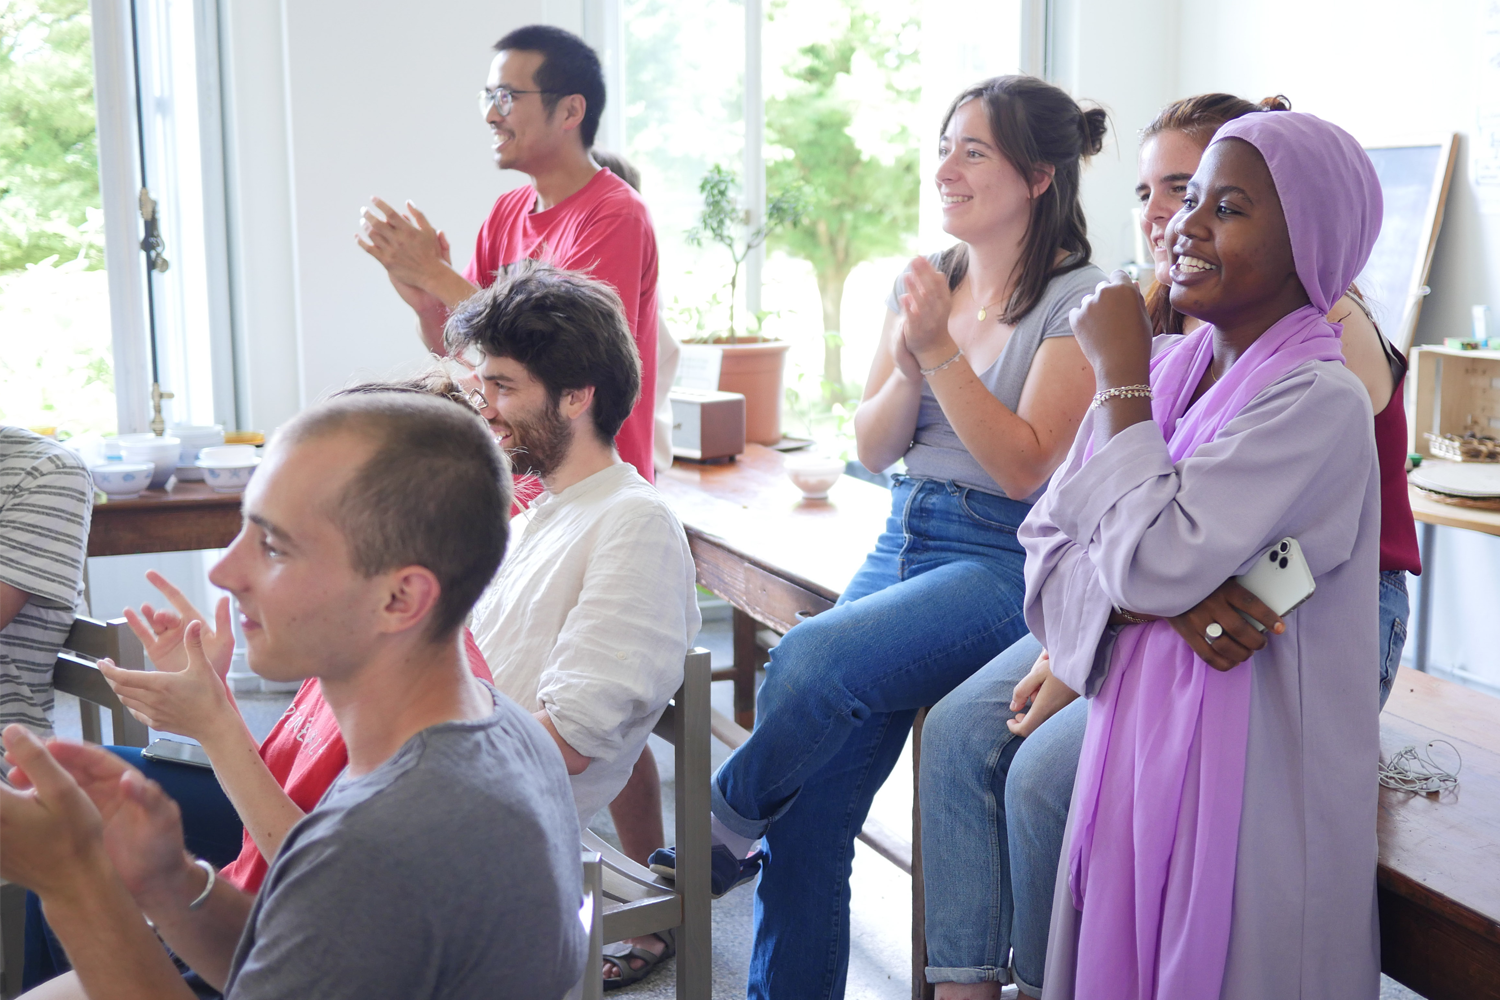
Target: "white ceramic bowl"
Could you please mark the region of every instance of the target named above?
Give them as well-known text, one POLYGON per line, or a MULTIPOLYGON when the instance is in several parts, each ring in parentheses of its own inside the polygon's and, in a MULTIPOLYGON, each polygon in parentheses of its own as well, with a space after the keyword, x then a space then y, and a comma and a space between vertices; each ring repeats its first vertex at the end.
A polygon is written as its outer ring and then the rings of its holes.
POLYGON ((181 450, 181 441, 175 437, 165 436, 159 438, 150 433, 142 434, 121 435, 119 439, 122 458, 126 463, 152 462, 156 469, 151 481, 151 488, 163 488, 174 473, 181 450))
POLYGON ((149 485, 156 466, 150 462, 134 463, 107 461, 91 467, 90 471, 95 485, 113 500, 123 500, 137 497, 149 485))
POLYGON ((248 445, 222 445, 201 449, 196 465, 202 470, 205 482, 216 492, 235 493, 243 491, 260 461, 255 448, 248 445))
POLYGON ((840 459, 814 455, 789 457, 784 464, 787 475, 803 494, 804 499, 815 500, 826 499, 830 489, 844 472, 845 462, 840 459))
POLYGON ((222 425, 197 425, 175 424, 169 426, 168 432, 179 439, 182 443, 176 471, 177 478, 181 481, 201 481, 204 477, 202 470, 195 465, 202 448, 222 445, 224 441, 224 430, 222 425))

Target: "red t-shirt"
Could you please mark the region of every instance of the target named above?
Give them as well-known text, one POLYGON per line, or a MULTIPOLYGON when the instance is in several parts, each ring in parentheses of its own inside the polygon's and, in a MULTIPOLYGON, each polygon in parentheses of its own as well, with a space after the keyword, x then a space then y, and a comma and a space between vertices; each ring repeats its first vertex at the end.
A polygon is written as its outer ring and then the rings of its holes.
POLYGON ((523 259, 540 259, 566 269, 585 272, 611 285, 621 297, 627 322, 640 353, 642 381, 640 398, 614 441, 622 459, 633 465, 648 482, 654 482, 653 448, 657 342, 657 284, 658 262, 654 231, 646 205, 635 190, 606 169, 600 169, 583 188, 546 211, 532 212, 537 193, 530 184, 501 194, 478 234, 474 255, 463 276, 478 287, 490 287, 499 268, 523 259))
MULTIPOLYGON (((275 779, 296 805, 305 812, 311 811, 348 763, 347 749, 331 709, 323 697, 318 678, 308 678, 302 685, 291 704, 261 745, 260 756, 275 779)), ((257 892, 268 870, 268 865, 247 829, 244 834, 241 853, 235 861, 221 870, 220 876, 246 893, 253 894, 257 892)), ((491 672, 471 633, 465 628, 464 642, 470 668, 475 676, 487 682, 493 681, 491 672)))

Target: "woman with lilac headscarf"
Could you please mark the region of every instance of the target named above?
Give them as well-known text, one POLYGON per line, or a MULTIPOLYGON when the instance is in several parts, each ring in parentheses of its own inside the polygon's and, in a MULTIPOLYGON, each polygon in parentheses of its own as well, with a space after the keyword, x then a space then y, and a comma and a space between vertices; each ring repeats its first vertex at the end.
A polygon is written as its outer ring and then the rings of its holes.
POLYGON ((1086 300, 1072 319, 1077 340, 1092 362, 1100 391, 1064 466, 1019 533, 1027 551, 1027 624, 1051 653, 1043 685, 1063 684, 1092 698, 1057 884, 1047 956, 1047 998, 1101 1000, 1302 997, 1374 998, 1379 990, 1375 897, 1378 692, 1367 676, 1375 658, 1380 510, 1369 395, 1341 362, 1337 329, 1325 316, 1367 260, 1382 219, 1380 189, 1371 163, 1352 136, 1308 114, 1250 114, 1225 125, 1208 148, 1170 230, 1174 308, 1206 324, 1154 358, 1143 300, 1122 273, 1086 300), (1282 620, 1233 583, 1273 542, 1296 537, 1316 580, 1314 597, 1282 620), (1270 627, 1265 636, 1247 626, 1239 609, 1270 627))

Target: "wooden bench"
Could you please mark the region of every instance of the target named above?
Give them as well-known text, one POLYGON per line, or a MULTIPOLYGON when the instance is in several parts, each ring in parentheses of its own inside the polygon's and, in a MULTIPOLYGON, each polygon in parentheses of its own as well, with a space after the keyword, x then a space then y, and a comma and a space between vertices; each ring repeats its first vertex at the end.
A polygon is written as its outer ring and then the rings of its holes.
MULTIPOLYGON (((1432 1000, 1500 1000, 1500 700, 1403 667, 1382 719, 1382 754, 1440 737, 1457 745, 1465 760, 1457 793, 1440 797, 1415 796, 1381 788, 1379 821, 1380 863, 1378 874, 1383 972, 1432 1000)), ((782 634, 804 618, 832 606, 883 528, 890 504, 887 490, 845 476, 824 502, 804 502, 784 474, 781 454, 752 444, 738 462, 713 467, 679 463, 659 477, 658 486, 685 526, 702 584, 735 608, 735 665, 714 675, 736 682, 735 720, 715 712, 714 735, 732 747, 740 745, 753 725, 755 669, 764 661, 754 636, 763 627, 782 634)), ((860 838, 913 878, 913 998, 931 997, 925 978, 925 911, 921 873, 920 816, 914 802, 912 839, 870 821, 860 838)), ((921 717, 919 713, 912 761, 919 763, 921 717)))

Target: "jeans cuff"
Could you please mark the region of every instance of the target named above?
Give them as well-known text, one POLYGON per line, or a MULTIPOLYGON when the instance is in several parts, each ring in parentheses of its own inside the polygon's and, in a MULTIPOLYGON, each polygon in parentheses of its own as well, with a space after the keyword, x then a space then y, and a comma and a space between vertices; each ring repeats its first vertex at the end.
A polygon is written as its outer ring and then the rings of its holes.
POLYGON ((1036 985, 1032 985, 1016 974, 1014 968, 1011 969, 1011 982, 1018 987, 1020 991, 1031 997, 1039 997, 1043 995, 1043 988, 1040 984, 1036 985))
MULTIPOLYGON (((729 805, 721 790, 719 782, 720 774, 716 773, 711 781, 711 813, 727 828, 740 836, 754 840, 762 838, 771 823, 788 809, 795 796, 785 804, 770 818, 762 820, 752 820, 743 817, 729 805)), ((725 766, 733 760, 732 756, 725 766)))
POLYGON ((965 984, 975 984, 983 982, 997 982, 1003 985, 1009 984, 1011 980, 1010 970, 991 966, 968 968, 959 967, 953 968, 929 966, 925 968, 925 976, 928 984, 948 983, 965 984))

